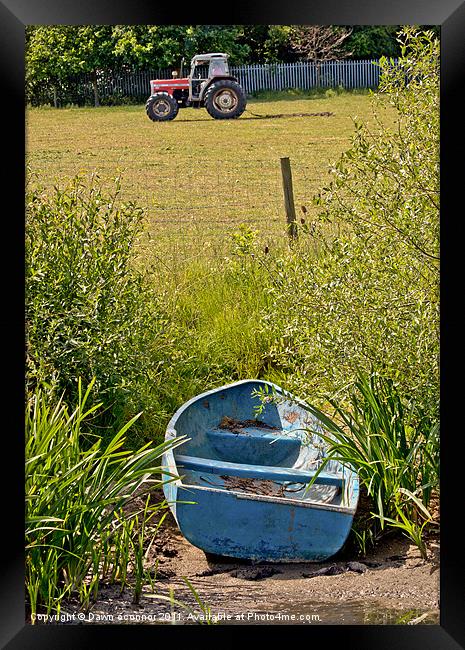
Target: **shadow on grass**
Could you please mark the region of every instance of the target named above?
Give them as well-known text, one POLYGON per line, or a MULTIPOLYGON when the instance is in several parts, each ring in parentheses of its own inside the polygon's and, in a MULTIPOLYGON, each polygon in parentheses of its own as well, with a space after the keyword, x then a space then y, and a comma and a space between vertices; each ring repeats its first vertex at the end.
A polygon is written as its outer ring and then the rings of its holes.
MULTIPOLYGON (((331 112, 321 112, 319 113, 308 113, 268 114, 263 115, 253 114, 246 115, 241 118, 243 120, 259 120, 280 118, 303 117, 329 117, 335 114, 331 112)), ((177 119, 176 122, 178 123, 197 122, 209 122, 212 120, 209 118, 204 119, 200 118, 199 119, 195 118, 196 119, 177 119)))

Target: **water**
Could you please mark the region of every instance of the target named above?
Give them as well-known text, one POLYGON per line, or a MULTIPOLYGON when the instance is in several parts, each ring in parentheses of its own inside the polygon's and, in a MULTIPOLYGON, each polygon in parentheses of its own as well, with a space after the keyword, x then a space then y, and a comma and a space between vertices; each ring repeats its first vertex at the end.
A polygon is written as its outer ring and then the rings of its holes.
MULTIPOLYGON (((393 625, 418 624, 439 625, 439 614, 437 610, 404 609, 390 607, 385 603, 367 603, 363 601, 338 602, 333 604, 309 601, 282 608, 282 603, 270 604, 267 609, 253 610, 220 610, 212 607, 212 623, 222 625, 393 625)), ((193 607, 189 612, 183 609, 158 611, 124 611, 114 615, 107 612, 100 615, 96 613, 82 620, 82 615, 71 614, 71 620, 59 621, 65 624, 99 623, 128 625, 141 623, 159 625, 172 624, 177 625, 189 625, 207 622, 208 614, 193 607)))
POLYGON ((258 610, 251 612, 245 612, 242 619, 242 614, 233 616, 231 620, 219 620, 219 623, 232 624, 259 624, 310 625, 333 624, 352 625, 390 625, 407 624, 421 618, 417 624, 439 625, 439 612, 435 610, 407 609, 392 608, 383 603, 367 603, 363 601, 350 601, 331 604, 316 602, 299 603, 293 606, 283 609, 281 605, 271 605, 265 610, 258 610))

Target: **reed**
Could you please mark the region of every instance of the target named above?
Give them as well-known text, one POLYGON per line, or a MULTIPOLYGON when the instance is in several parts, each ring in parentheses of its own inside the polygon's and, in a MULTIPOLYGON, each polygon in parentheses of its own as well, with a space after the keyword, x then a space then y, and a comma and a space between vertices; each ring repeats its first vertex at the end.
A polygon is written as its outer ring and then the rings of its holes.
MULTIPOLYGON (((37 389, 28 401, 26 415, 26 586, 32 623, 39 608, 47 613, 59 613, 64 599, 76 594, 85 609, 97 597, 100 579, 120 580, 123 588, 127 581, 127 569, 131 551, 136 548, 133 533, 136 513, 128 513, 127 507, 137 495, 162 486, 163 480, 160 462, 162 453, 170 447, 177 446, 181 441, 153 446, 148 443, 136 451, 124 450, 125 434, 137 419, 138 414, 116 433, 108 444, 103 445, 101 437, 97 437, 91 446, 83 449, 82 438, 87 423, 100 405, 86 406, 94 382, 84 391, 79 381, 77 406, 72 412, 62 399, 51 404, 45 389, 37 389)), ((147 503, 144 513, 145 524, 149 518, 147 503)))
MULTIPOLYGON (((401 397, 392 380, 372 371, 371 375, 362 372, 354 384, 348 406, 343 406, 333 399, 328 400, 334 409, 334 415, 330 417, 314 406, 309 405, 308 409, 322 424, 324 432, 314 430, 328 445, 327 454, 318 472, 322 471, 330 460, 337 460, 353 467, 373 500, 372 527, 378 522, 382 530, 387 526, 401 529, 419 548, 424 557, 426 553, 423 537, 424 529, 433 519, 428 509, 432 494, 439 489, 439 424, 413 402, 401 397)), ((363 547, 370 536, 368 532, 358 532, 357 538, 363 547)))

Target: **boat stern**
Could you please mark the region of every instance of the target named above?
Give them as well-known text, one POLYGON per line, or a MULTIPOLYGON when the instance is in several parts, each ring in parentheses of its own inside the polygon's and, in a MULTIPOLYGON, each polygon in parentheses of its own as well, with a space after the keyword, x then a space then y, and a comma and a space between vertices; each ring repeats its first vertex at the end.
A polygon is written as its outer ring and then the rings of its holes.
POLYGON ((275 562, 323 561, 337 553, 346 541, 351 528, 354 512, 349 508, 325 506, 289 499, 237 493, 191 486, 184 486, 178 490, 177 519, 181 532, 192 544, 211 554, 262 561, 275 562))

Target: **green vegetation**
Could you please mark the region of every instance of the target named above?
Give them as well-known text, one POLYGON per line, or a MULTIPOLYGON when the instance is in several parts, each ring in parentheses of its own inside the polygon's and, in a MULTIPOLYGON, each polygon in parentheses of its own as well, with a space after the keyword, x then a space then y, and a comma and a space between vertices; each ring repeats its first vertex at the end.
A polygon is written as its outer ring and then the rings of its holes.
POLYGON ((28 112, 28 162, 32 170, 28 188, 26 269, 28 390, 27 433, 28 591, 31 610, 56 608, 74 591, 85 606, 105 577, 126 583, 129 557, 138 599, 144 582, 144 527, 150 515, 148 507, 137 524, 122 510, 137 482, 153 467, 154 481, 160 481, 155 461, 163 446, 156 446, 173 411, 184 401, 205 389, 246 377, 268 378, 308 401, 325 422, 331 454, 355 465, 372 503, 372 516, 353 531, 361 550, 387 530, 402 529, 425 554, 424 538, 438 490, 438 377, 439 155, 438 43, 431 34, 407 30, 404 34, 402 67, 393 70, 386 59, 379 95, 335 93, 252 103, 253 113, 333 112, 331 117, 256 119, 247 115, 236 121, 217 122, 188 108, 183 119, 168 124, 148 122, 142 107, 52 110, 35 109, 28 112), (300 239, 289 247, 285 234, 279 159, 291 156, 300 239), (132 476, 129 462, 140 458, 140 473, 132 476), (357 114, 355 133, 350 117, 357 114))
POLYGON ((318 408, 310 407, 310 411, 320 419, 327 433, 319 434, 329 445, 328 454, 318 471, 323 470, 328 461, 334 459, 349 464, 356 470, 373 504, 372 518, 365 522, 363 527, 355 530, 361 542, 361 550, 365 552, 364 535, 374 539, 387 524, 402 529, 419 548, 425 558, 426 550, 422 537, 423 528, 433 519, 428 509, 432 493, 439 489, 439 425, 414 402, 407 403, 402 399, 391 380, 373 373, 369 376, 362 374, 352 388, 349 406, 343 409, 336 401, 330 400, 335 412, 335 419, 330 418, 318 408))
POLYGON ((27 199, 26 260, 26 299, 28 388, 49 384, 57 396, 64 394, 69 404, 76 404, 79 379, 87 386, 94 379, 93 400, 104 401, 106 409, 93 418, 93 426, 99 432, 118 429, 139 410, 145 410, 143 421, 136 430, 150 431, 150 417, 154 415, 147 392, 151 383, 156 382, 167 344, 163 344, 165 324, 161 305, 162 294, 156 292, 144 273, 135 269, 132 263, 134 243, 142 225, 142 211, 133 205, 118 201, 119 185, 117 180, 113 193, 105 194, 94 177, 87 186, 78 176, 64 189, 56 188, 50 196, 37 188, 29 191, 27 199))
POLYGON ((383 56, 394 57, 398 57, 401 53, 399 42, 396 37, 399 30, 399 26, 385 25, 377 25, 363 26, 357 25, 352 27, 352 33, 344 44, 347 50, 351 52, 351 57, 357 59, 372 58, 377 59, 383 56))
POLYGON ((343 387, 355 379, 358 369, 374 369, 391 378, 407 399, 414 399, 434 417, 438 416, 439 384, 439 104, 438 43, 427 36, 414 37, 410 31, 406 34, 405 57, 401 67, 392 69, 387 60, 383 62, 384 75, 381 90, 373 105, 378 126, 376 134, 366 123, 357 122, 353 143, 332 170, 332 179, 316 198, 317 215, 303 225, 307 240, 314 240, 316 248, 299 251, 275 261, 270 292, 275 309, 263 318, 264 326, 275 343, 269 352, 271 363, 289 377, 290 389, 311 398, 337 392, 342 400, 343 387), (398 117, 396 130, 385 124, 385 105, 395 107, 398 117), (320 261, 315 263, 315 249, 320 261))
MULTIPOLYGON (((118 581, 123 589, 127 581, 127 573, 136 531, 141 534, 140 528, 134 531, 134 518, 140 513, 136 511, 128 512, 127 507, 138 488, 147 491, 161 486, 161 454, 173 444, 163 443, 154 447, 148 443, 135 452, 124 448, 126 432, 138 417, 138 414, 113 436, 108 444, 103 444, 100 437, 93 435, 92 445, 83 451, 82 438, 89 435, 87 424, 100 405, 87 406, 92 383, 84 393, 79 382, 77 407, 72 412, 61 399, 56 401, 40 388, 28 400, 26 415, 26 585, 32 622, 39 608, 47 613, 59 613, 63 600, 76 593, 83 607, 88 607, 91 599, 97 598, 100 580, 118 581)), ((152 515, 167 505, 163 502, 151 506, 152 515)), ((147 507, 144 513, 147 522, 147 507)))

